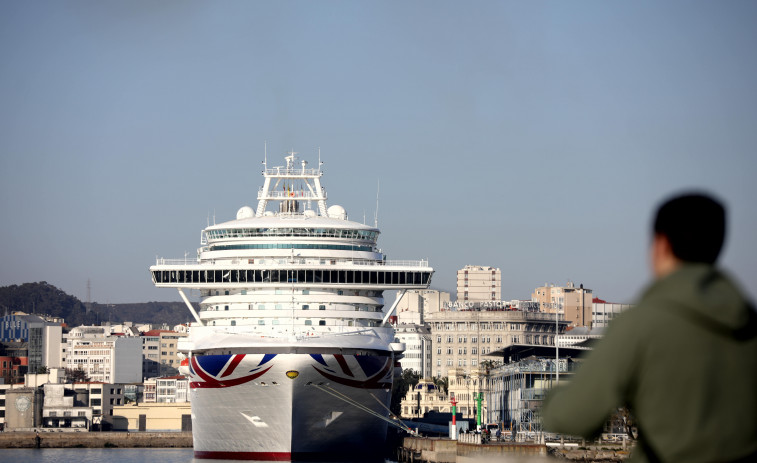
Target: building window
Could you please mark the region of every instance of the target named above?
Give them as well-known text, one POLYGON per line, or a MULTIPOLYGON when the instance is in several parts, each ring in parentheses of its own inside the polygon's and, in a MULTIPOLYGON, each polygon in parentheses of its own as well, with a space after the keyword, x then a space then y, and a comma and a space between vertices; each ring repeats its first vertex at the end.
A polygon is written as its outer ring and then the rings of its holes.
POLYGON ((319 326, 324 326, 326 325, 326 321, 324 320, 319 320, 319 326))

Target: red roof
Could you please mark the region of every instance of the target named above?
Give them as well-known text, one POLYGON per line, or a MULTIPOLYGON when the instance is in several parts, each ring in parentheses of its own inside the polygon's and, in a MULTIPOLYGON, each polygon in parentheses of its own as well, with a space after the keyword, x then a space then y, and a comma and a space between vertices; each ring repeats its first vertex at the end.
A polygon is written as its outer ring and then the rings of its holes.
POLYGON ((594 297, 592 300, 593 303, 606 303, 606 301, 601 299, 597 297, 594 297))
POLYGON ((141 336, 148 336, 155 337, 160 336, 160 333, 177 333, 171 330, 167 330, 153 329, 155 330, 151 330, 141 333, 141 336))

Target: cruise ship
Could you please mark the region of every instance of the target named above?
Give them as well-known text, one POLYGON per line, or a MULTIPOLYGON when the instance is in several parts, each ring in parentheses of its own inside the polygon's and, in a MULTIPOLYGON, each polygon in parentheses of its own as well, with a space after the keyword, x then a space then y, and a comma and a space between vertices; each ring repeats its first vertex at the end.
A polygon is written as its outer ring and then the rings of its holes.
POLYGON ((202 232, 196 259, 160 259, 149 269, 156 287, 176 288, 193 317, 186 340, 178 347, 186 355, 179 370, 190 378, 194 454, 196 458, 280 461, 330 460, 341 459, 364 460, 379 454, 386 439, 392 385, 405 345, 395 340, 395 332, 389 320, 405 290, 428 288, 433 272, 427 261, 390 261, 377 246, 379 228, 348 220, 346 210, 338 205, 327 206, 327 194, 321 185, 322 161, 313 169, 291 151, 282 166, 271 168, 263 161, 263 185, 257 193, 257 207, 241 206, 234 220, 208 226, 202 232), (385 305, 384 291, 398 295, 390 308, 385 305), (189 301, 192 296, 199 297, 199 310, 189 301))

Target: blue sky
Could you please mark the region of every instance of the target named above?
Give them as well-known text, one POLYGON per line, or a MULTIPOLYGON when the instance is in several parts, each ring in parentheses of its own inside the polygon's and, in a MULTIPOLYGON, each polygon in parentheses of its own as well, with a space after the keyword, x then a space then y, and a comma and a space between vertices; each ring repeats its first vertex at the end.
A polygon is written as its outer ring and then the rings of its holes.
POLYGON ((241 205, 255 205, 265 140, 271 160, 293 148, 314 165, 320 146, 330 204, 343 204, 353 220, 372 222, 380 182, 380 245, 391 259, 429 259, 436 272, 432 286, 454 292, 456 271, 467 264, 501 267, 504 299, 526 299, 541 283, 582 283, 604 299, 629 303, 648 281, 647 250, 652 209, 664 197, 686 188, 715 192, 729 207, 730 230, 722 262, 753 297, 757 294, 757 189, 754 178, 757 171, 757 2, 600 2, 289 1, 275 2, 157 2, 40 1, 0 3, 0 209, 5 223, 0 228, 0 285, 44 280, 85 300, 88 278, 94 301, 115 303, 179 299, 175 291, 153 289, 147 269, 157 257, 193 255, 208 217, 229 221, 241 205))

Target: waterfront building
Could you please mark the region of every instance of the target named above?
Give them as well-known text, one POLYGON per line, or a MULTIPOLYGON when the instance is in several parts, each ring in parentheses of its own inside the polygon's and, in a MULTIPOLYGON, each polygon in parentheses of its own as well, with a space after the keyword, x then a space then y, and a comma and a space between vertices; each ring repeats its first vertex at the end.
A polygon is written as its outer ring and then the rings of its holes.
POLYGON ((62 384, 48 383, 43 385, 44 396, 43 425, 44 428, 60 429, 73 429, 90 431, 93 417, 93 408, 88 405, 88 396, 75 393, 73 389, 66 388, 67 384, 62 384))
POLYGON ((592 301, 593 299, 592 290, 584 288, 582 284, 576 287, 573 282, 569 282, 564 286, 556 286, 552 284, 546 284, 536 288, 532 294, 532 301, 539 303, 542 312, 553 313, 560 313, 573 326, 580 326, 591 327, 592 317, 592 301))
POLYGON ((448 383, 448 388, 450 397, 454 395, 457 402, 457 410, 465 419, 476 419, 478 407, 476 399, 476 394, 483 394, 482 410, 486 410, 486 396, 484 393, 486 390, 486 368, 481 368, 467 369, 457 367, 449 370, 448 383))
POLYGON ((186 376, 180 375, 156 378, 150 378, 144 382, 144 403, 177 403, 189 401, 189 380, 186 376))
POLYGON ((191 405, 188 401, 181 403, 134 403, 114 407, 112 419, 114 431, 124 431, 135 432, 139 431, 162 432, 192 431, 191 412, 191 405))
POLYGON ((32 431, 36 428, 41 426, 42 421, 43 401, 43 391, 39 388, 29 388, 24 386, 16 387, 9 385, 0 385, 0 391, 4 392, 3 429, 7 431, 32 431))
POLYGON ((469 265, 467 265, 457 272, 457 301, 497 301, 501 300, 501 272, 499 268, 469 265))
POLYGON ((97 381, 107 383, 136 383, 142 381, 142 342, 140 338, 132 337, 94 335, 85 337, 81 331, 74 336, 69 336, 68 343, 68 355, 66 359, 66 367, 72 369, 82 369, 92 381, 97 381))
POLYGON ((432 411, 442 413, 451 413, 451 405, 446 391, 440 390, 431 379, 421 379, 418 383, 408 390, 401 402, 401 417, 407 419, 418 418, 422 418, 425 413, 432 411))
MULTIPOLYGON (((457 368, 468 374, 477 369, 490 353, 510 345, 554 345, 554 338, 556 330, 555 315, 547 313, 512 310, 503 304, 503 308, 477 308, 457 310, 443 310, 428 316, 433 345, 432 350, 432 370, 435 377, 448 376, 450 369, 457 368)), ((560 334, 564 332, 568 323, 560 318, 559 325, 560 334)), ((501 304, 491 303, 481 303, 482 305, 496 307, 501 304)))
POLYGON ((396 327, 396 332, 395 336, 398 341, 406 345, 406 349, 400 362, 403 370, 411 370, 420 375, 421 378, 430 378, 432 375, 432 356, 431 358, 432 346, 431 333, 428 325, 412 324, 398 324, 396 327))
POLYGON ((484 409, 486 422, 499 424, 503 429, 513 429, 517 432, 541 432, 541 420, 538 412, 547 392, 557 381, 554 365, 559 365, 561 380, 568 378, 568 373, 572 373, 575 365, 572 358, 566 358, 564 354, 569 354, 567 349, 560 348, 562 357, 556 361, 553 348, 543 348, 535 354, 533 350, 525 350, 520 345, 510 349, 509 356, 516 356, 513 360, 491 370, 485 381, 484 394, 488 405, 484 409), (523 357, 514 355, 518 350, 528 355, 523 357))
POLYGON ((633 306, 629 304, 615 303, 610 303, 598 298, 594 298, 592 302, 592 327, 607 327, 610 321, 611 321, 621 313, 633 306))

